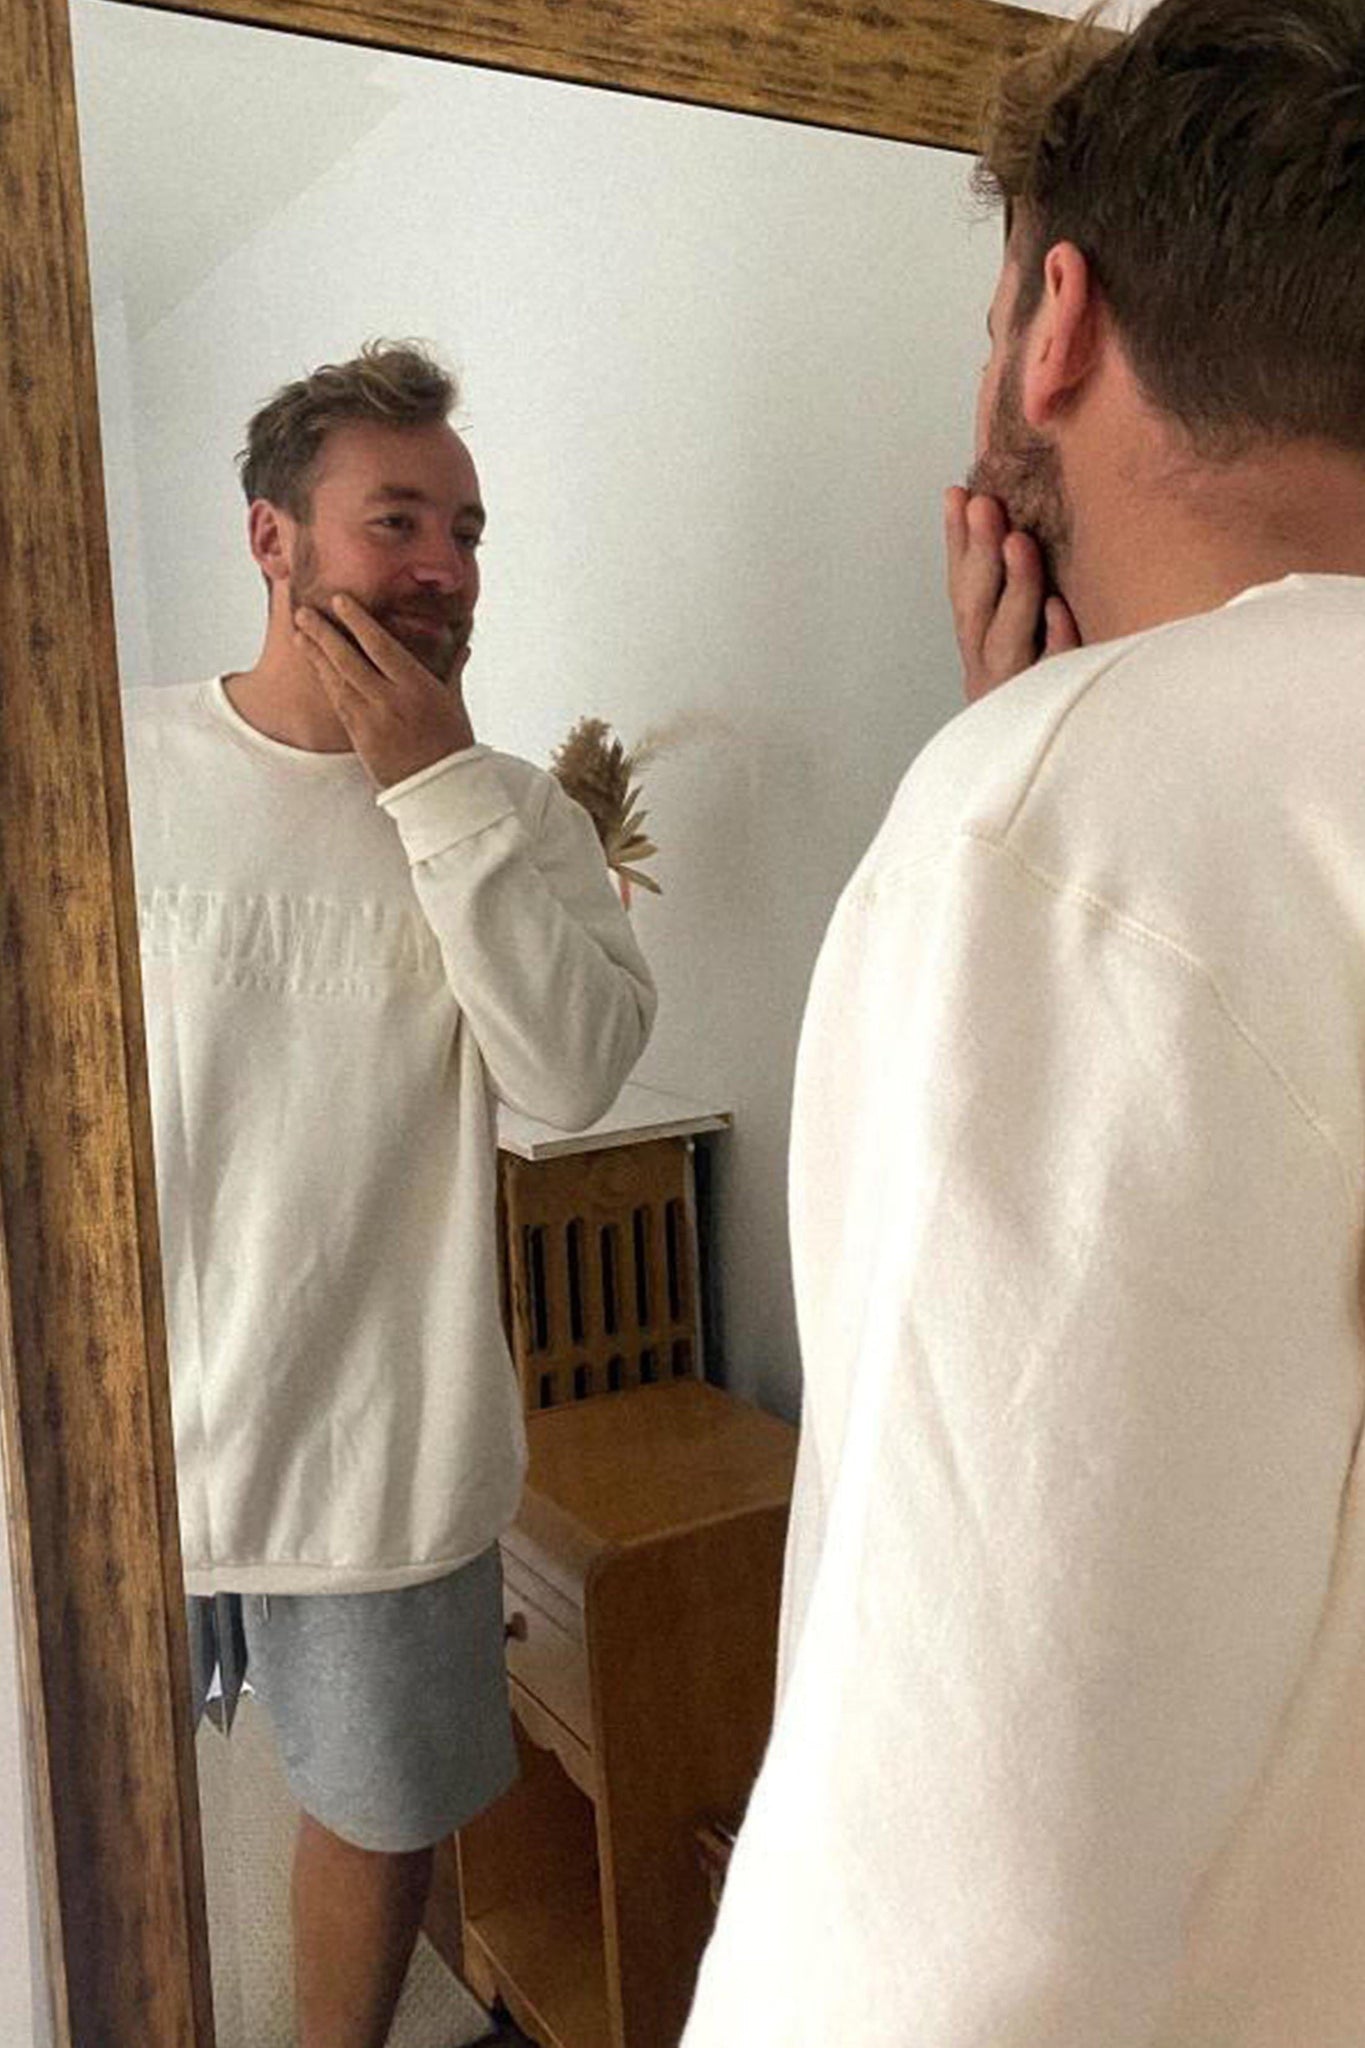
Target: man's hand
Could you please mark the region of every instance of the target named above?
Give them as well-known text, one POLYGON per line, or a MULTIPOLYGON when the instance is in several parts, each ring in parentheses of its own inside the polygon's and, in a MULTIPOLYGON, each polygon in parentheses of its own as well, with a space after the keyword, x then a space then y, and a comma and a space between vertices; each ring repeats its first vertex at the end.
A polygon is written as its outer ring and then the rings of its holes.
POLYGON ((360 760, 379 789, 391 787, 450 754, 474 745, 474 735, 456 678, 443 686, 421 661, 379 625, 358 601, 340 592, 331 600, 338 619, 360 645, 354 647, 322 614, 306 606, 295 615, 298 642, 325 691, 360 760))
POLYGON ((1048 592, 1041 550, 1031 534, 1011 529, 1000 501, 953 486, 946 494, 945 525, 950 600, 964 673, 964 691, 969 704, 1045 657, 1080 646, 1080 636, 1066 600, 1048 592))

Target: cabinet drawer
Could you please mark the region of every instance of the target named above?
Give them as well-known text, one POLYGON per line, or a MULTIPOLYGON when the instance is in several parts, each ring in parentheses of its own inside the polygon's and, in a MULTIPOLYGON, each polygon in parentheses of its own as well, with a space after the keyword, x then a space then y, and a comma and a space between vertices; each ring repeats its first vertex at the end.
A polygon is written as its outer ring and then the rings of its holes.
POLYGON ((524 1585, 517 1585, 509 1579, 504 1583, 503 1602, 507 1630, 506 1659, 509 1675, 591 1748, 592 1736, 589 1678, 585 1648, 528 1597, 524 1585))

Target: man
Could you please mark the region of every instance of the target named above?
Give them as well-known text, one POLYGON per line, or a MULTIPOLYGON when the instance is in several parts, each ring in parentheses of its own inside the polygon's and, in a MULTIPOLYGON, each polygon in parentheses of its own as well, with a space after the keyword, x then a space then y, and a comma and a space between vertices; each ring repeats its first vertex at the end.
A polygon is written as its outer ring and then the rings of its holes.
POLYGON ((300 2048, 378 2048, 385 2038, 426 1900, 433 1845, 505 1789, 515 1770, 503 1666, 497 1538, 515 1511, 525 1461, 520 1399, 499 1320, 495 1238, 495 1101, 572 1129, 605 1111, 646 1043, 655 992, 586 817, 546 774, 476 743, 461 688, 477 600, 484 511, 472 458, 448 422, 454 385, 421 351, 377 346, 286 387, 252 420, 243 462, 251 551, 270 596, 265 643, 252 670, 131 698, 128 735, 183 1544, 201 1691, 214 1654, 232 1692, 243 1646, 303 1813, 294 1868, 293 1907, 300 2048))
POLYGON ((948 501, 954 595, 973 705, 924 751, 836 913, 816 975, 800 1053, 792 1160, 792 1225, 806 1389, 773 1739, 736 1849, 685 2048, 987 2048, 1358 2048, 1365 2039, 1365 1524, 1360 1282, 1365 1092, 1365 15, 1357 0, 1164 0, 1126 42, 1073 37, 1059 66, 1011 79, 985 157, 1010 225, 982 394, 975 490, 948 501))

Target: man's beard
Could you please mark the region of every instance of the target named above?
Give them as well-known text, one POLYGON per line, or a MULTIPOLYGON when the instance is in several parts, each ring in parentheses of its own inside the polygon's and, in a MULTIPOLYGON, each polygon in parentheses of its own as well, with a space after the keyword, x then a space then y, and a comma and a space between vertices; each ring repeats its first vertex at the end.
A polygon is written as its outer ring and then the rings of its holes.
MULTIPOLYGON (((375 602, 365 604, 373 619, 443 683, 451 682, 469 635, 469 620, 456 602, 433 595, 425 597, 409 596, 401 606, 388 606, 375 602), (415 621, 430 621, 440 632, 429 635, 413 630, 415 621)), ((291 614, 306 605, 322 614, 340 635, 364 657, 360 643, 333 611, 331 601, 336 592, 326 587, 317 572, 316 553, 309 532, 302 530, 288 590, 291 614)))
POLYGON ((1022 364, 1018 347, 1007 358, 992 410, 986 450, 970 470, 967 487, 971 493, 995 497, 1004 505, 1011 527, 1031 533, 1040 547, 1049 584, 1056 588, 1058 575, 1070 553, 1072 537, 1072 509, 1064 484, 1059 455, 1053 443, 1030 427, 1023 413, 1021 394, 1022 364))

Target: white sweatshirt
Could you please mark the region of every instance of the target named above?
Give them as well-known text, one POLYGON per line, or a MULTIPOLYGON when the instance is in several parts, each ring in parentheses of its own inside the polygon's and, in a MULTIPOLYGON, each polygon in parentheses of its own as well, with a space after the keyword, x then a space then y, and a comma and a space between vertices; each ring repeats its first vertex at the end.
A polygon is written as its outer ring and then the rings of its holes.
POLYGON ((1365 580, 1295 577, 1202 617, 1047 662, 959 716, 919 758, 835 916, 815 977, 799 1060, 792 1161, 792 1232, 807 1396, 788 1562, 776 1729, 738 1844, 685 2048, 1135 2048, 1360 2048, 1365 2041, 1365 1499, 1356 1451, 1362 1420, 1362 1183, 1365 1164, 1365 580))
POLYGON ((241 719, 216 681, 130 693, 125 713, 186 1587, 193 1593, 359 1591, 416 1583, 456 1568, 495 1541, 516 1508, 526 1458, 520 1399, 500 1322, 497 1284, 494 1097, 561 1128, 584 1126, 608 1108, 645 1044, 655 991, 586 816, 546 773, 480 746, 451 756, 378 797, 355 755, 307 753, 267 738, 241 719))

